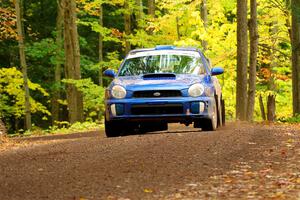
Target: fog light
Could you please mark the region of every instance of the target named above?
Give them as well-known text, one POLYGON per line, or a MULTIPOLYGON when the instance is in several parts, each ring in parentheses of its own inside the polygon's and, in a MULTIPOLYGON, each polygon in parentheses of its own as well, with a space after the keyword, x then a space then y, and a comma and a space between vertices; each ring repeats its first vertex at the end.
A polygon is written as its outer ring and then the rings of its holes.
POLYGON ((200 113, 204 112, 205 106, 205 105, 202 101, 201 103, 200 101, 199 106, 200 113))
POLYGON ((191 113, 196 114, 198 114, 204 112, 205 106, 206 105, 202 102, 192 102, 191 105, 191 113))
POLYGON ((119 116, 124 114, 124 105, 122 104, 112 104, 111 107, 111 112, 113 116, 119 116))

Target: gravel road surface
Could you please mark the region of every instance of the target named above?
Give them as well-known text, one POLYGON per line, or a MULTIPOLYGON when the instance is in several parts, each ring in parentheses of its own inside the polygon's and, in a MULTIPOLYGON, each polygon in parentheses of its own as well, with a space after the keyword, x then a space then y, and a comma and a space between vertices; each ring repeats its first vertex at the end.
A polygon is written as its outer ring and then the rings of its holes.
MULTIPOLYGON (((179 125, 172 125, 167 132, 153 133, 114 138, 106 138, 102 131, 69 135, 51 136, 13 140, 22 144, 17 146, 4 149, 0 152, 0 200, 37 199, 141 199, 212 199, 220 197, 220 193, 212 193, 213 187, 216 182, 212 182, 212 177, 218 180, 218 184, 224 180, 219 178, 236 169, 241 163, 245 163, 254 171, 265 169, 264 163, 274 162, 268 168, 282 172, 282 165, 287 161, 287 157, 296 157, 296 148, 299 133, 299 129, 273 126, 231 123, 215 132, 202 132, 196 129, 189 128, 179 125), (286 152, 282 154, 283 142, 292 139, 296 141, 291 151, 287 146, 286 152)), ((293 195, 299 195, 300 175, 298 184, 285 197, 293 199, 293 195)), ((231 198, 246 198, 249 193, 245 192, 231 198)), ((289 162, 297 162, 297 156, 295 160, 289 162)))

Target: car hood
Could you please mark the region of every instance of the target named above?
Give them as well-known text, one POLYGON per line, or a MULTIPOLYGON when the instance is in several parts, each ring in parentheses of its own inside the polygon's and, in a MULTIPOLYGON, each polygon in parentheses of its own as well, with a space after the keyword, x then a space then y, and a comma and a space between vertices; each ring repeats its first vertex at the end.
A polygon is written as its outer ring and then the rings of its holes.
POLYGON ((141 76, 130 76, 118 77, 114 80, 112 84, 115 85, 120 85, 125 86, 126 90, 130 90, 134 91, 139 90, 153 90, 157 89, 161 90, 168 89, 175 89, 179 90, 188 88, 191 85, 195 83, 200 83, 204 81, 204 75, 199 76, 197 75, 176 75, 176 77, 174 78, 163 78, 145 79, 141 76))

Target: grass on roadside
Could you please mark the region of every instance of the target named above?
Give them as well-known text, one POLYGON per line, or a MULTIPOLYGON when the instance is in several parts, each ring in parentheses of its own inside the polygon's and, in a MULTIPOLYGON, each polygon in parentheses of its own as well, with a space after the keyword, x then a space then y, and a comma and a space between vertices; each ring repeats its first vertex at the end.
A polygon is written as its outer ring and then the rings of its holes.
POLYGON ((278 121, 292 124, 299 123, 300 123, 300 116, 298 113, 296 116, 284 118, 280 118, 278 121))
POLYGON ((38 127, 34 126, 31 130, 23 132, 24 133, 20 132, 14 134, 10 134, 7 136, 12 137, 17 137, 36 136, 48 135, 59 134, 69 134, 79 132, 93 131, 105 128, 103 123, 91 122, 77 122, 73 124, 69 124, 69 123, 64 121, 62 122, 55 123, 57 124, 48 128, 50 129, 42 129, 38 127))

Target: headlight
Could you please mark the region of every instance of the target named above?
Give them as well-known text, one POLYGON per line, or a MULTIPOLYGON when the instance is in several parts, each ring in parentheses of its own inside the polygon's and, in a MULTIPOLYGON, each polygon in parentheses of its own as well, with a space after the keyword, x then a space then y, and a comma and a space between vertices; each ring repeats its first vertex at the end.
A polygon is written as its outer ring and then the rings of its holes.
POLYGON ((197 97, 202 95, 204 91, 204 86, 201 84, 195 84, 191 86, 190 87, 188 91, 188 94, 192 97, 197 97))
POLYGON ((112 87, 111 92, 112 97, 119 99, 121 99, 125 98, 126 94, 126 92, 125 88, 119 85, 116 85, 112 87))

